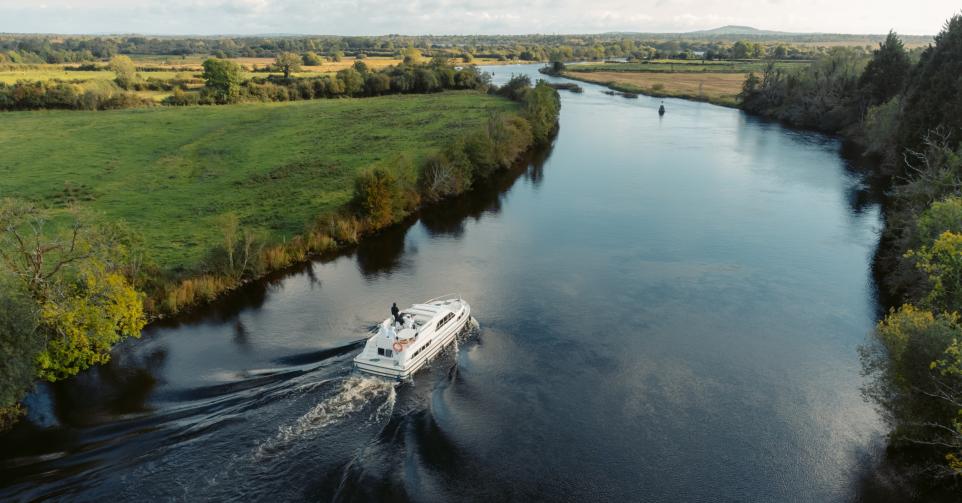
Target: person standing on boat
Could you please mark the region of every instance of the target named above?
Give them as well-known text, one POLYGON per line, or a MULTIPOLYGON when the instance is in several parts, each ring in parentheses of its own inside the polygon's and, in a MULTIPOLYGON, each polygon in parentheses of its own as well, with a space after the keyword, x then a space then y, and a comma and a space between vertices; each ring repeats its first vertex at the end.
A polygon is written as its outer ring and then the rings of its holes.
POLYGON ((403 320, 400 316, 400 311, 396 304, 397 303, 393 303, 391 308, 391 312, 395 322, 403 324, 403 320))

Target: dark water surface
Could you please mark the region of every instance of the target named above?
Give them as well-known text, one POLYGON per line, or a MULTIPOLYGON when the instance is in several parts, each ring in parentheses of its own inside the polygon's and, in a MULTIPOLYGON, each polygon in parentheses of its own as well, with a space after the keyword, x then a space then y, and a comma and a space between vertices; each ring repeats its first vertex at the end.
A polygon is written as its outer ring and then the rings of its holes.
MULTIPOLYGON (((862 180, 841 155, 839 141, 817 134, 794 131, 713 105, 667 99, 664 118, 655 113, 661 100, 612 97, 587 84, 585 94, 563 93, 561 128, 552 150, 485 188, 367 241, 351 254, 318 262, 253 286, 181 322, 151 326, 143 338, 120 347, 111 364, 31 395, 31 420, 0 439, 0 499, 156 500, 673 501, 846 501, 861 497, 860 479, 882 458, 883 429, 871 407, 861 400, 857 348, 871 328, 878 311, 870 267, 880 224, 879 209, 862 180), (461 292, 481 325, 408 383, 398 385, 352 373, 350 363, 371 326, 386 316, 392 300, 404 305, 449 292, 461 292)), ((496 81, 518 71, 535 72, 532 67, 494 67, 496 81)))

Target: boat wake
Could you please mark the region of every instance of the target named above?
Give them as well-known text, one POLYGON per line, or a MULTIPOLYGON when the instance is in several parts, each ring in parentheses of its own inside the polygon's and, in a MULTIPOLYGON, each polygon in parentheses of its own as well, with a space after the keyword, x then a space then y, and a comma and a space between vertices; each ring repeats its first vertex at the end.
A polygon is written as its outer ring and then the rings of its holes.
POLYGON ((291 446, 318 433, 328 426, 367 413, 367 422, 378 422, 389 416, 393 411, 396 399, 396 383, 376 376, 349 376, 334 393, 317 404, 292 424, 280 426, 274 436, 257 446, 254 452, 255 461, 276 455, 291 446))

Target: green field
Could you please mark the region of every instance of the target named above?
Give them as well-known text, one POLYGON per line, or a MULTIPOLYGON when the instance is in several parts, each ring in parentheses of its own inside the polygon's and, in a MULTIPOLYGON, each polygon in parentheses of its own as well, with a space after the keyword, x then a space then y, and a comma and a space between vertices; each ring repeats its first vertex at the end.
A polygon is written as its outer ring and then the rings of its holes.
MULTIPOLYGON (((693 73, 697 72, 712 73, 734 73, 763 72, 770 61, 759 60, 745 61, 712 61, 690 60, 654 60, 650 62, 626 63, 592 63, 567 65, 566 71, 579 72, 620 72, 661 73, 693 73)), ((809 61, 775 61, 776 66, 785 69, 799 68, 810 63, 809 61)))
POLYGON ((216 223, 218 215, 235 211, 244 226, 261 229, 275 241, 300 233, 316 216, 336 210, 350 200, 356 171, 381 161, 388 161, 403 153, 419 160, 463 130, 479 125, 492 111, 512 109, 518 105, 505 99, 467 91, 357 99, 317 100, 303 102, 135 109, 96 112, 62 111, 3 112, 0 116, 0 197, 15 195, 58 209, 67 199, 108 219, 122 218, 143 234, 156 264, 166 269, 193 268, 220 239, 216 223))

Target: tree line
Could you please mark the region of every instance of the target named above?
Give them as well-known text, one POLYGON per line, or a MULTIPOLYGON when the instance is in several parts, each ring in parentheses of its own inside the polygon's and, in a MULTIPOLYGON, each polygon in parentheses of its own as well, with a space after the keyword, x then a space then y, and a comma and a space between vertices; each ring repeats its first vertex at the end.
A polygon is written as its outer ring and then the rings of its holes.
POLYGON ((412 59, 407 59, 399 65, 373 71, 361 60, 357 60, 351 67, 340 70, 333 75, 293 78, 291 74, 300 70, 300 57, 293 53, 283 53, 277 57, 275 65, 285 75, 244 79, 242 67, 229 60, 209 59, 203 63, 205 85, 200 94, 176 89, 174 94, 163 102, 170 105, 213 104, 224 104, 245 101, 288 101, 312 99, 346 97, 367 97, 391 94, 426 93, 457 89, 486 89, 489 84, 489 77, 475 66, 453 67, 447 58, 437 56, 428 63, 417 63, 412 59))
MULTIPOLYGON (((657 58, 757 59, 764 57, 787 59, 810 59, 823 54, 840 41, 854 47, 871 43, 873 36, 817 35, 762 35, 613 33, 582 35, 513 35, 412 36, 392 35, 361 37, 339 36, 216 37, 0 35, 0 64, 54 64, 105 61, 116 55, 139 55, 166 56, 173 60, 191 55, 209 55, 219 58, 273 58, 282 53, 314 54, 329 58, 347 55, 403 57, 405 49, 416 48, 430 57, 437 55, 470 59, 481 57, 503 60, 530 61, 562 60, 566 61, 614 58, 644 59, 657 58)), ((930 37, 913 37, 914 43, 927 43, 930 37)))
POLYGON ((291 75, 301 69, 301 57, 293 53, 282 53, 276 59, 274 69, 283 72, 284 76, 245 77, 244 69, 234 61, 212 58, 203 62, 202 87, 199 91, 193 90, 194 81, 188 77, 163 80, 143 77, 130 59, 124 55, 112 58, 109 66, 116 75, 114 81, 96 80, 80 83, 65 81, 21 81, 11 84, 0 83, 0 110, 70 109, 75 110, 101 110, 151 106, 158 105, 151 99, 138 95, 135 91, 154 90, 174 91, 160 104, 177 106, 227 104, 249 101, 288 101, 344 97, 367 97, 391 94, 426 93, 458 89, 482 89, 488 86, 488 77, 475 66, 453 67, 447 58, 436 56, 426 63, 419 63, 413 58, 406 58, 400 65, 371 71, 362 59, 335 74, 312 77, 295 77, 291 75))
POLYGON ((962 93, 959 86, 962 71, 962 15, 950 18, 931 45, 916 55, 909 53, 898 35, 891 32, 872 54, 863 57, 839 47, 797 73, 770 67, 760 76, 748 75, 742 95, 744 109, 795 124, 841 134, 861 145, 868 155, 878 158, 878 173, 891 179, 890 196, 884 207, 885 227, 876 261, 882 275, 881 286, 898 301, 878 325, 871 342, 860 349, 865 371, 871 379, 864 393, 877 404, 891 427, 891 444, 907 454, 909 472, 931 480, 950 481, 962 476, 962 259, 962 93))

